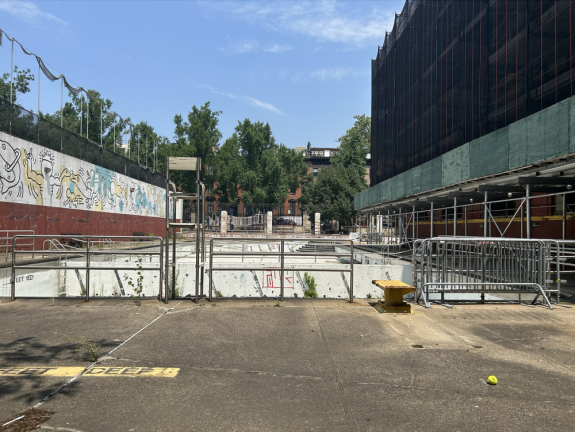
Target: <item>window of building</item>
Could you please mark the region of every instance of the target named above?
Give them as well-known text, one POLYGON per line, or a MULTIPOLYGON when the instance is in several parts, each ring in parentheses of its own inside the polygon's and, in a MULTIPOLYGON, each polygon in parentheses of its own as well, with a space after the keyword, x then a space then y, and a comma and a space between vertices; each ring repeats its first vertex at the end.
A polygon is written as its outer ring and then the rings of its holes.
POLYGON ((213 165, 209 165, 208 169, 209 173, 209 175, 213 175, 214 173, 214 169, 213 165))
POLYGON ((214 205, 213 201, 208 201, 208 215, 211 215, 213 213, 214 209, 214 205))
POLYGON ((325 150, 324 153, 324 157, 330 157, 330 153, 332 153, 328 150, 325 150))
POLYGON ((295 214, 295 206, 296 202, 294 201, 290 201, 289 205, 289 209, 288 214, 292 216, 296 215, 295 214))
POLYGON ((313 175, 316 176, 318 175, 318 168, 313 168, 313 175))
POLYGON ((284 208, 283 204, 278 207, 278 216, 283 216, 284 214, 284 208))

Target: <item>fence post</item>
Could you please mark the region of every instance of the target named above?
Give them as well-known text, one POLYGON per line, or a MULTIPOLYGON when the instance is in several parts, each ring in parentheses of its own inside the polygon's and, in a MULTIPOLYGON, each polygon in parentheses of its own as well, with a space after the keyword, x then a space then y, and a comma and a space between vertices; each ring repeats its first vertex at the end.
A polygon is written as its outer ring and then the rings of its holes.
POLYGON ((89 300, 90 277, 90 238, 86 239, 88 240, 86 244, 87 245, 86 254, 86 292, 85 294, 87 303, 89 300))
POLYGON ((350 303, 353 303, 354 277, 354 263, 353 240, 350 240, 350 256, 351 254, 350 265, 350 303))
POLYGON ((280 259, 281 270, 280 275, 281 273, 281 293, 280 291, 281 297, 281 301, 284 301, 284 239, 280 239, 280 251, 281 261, 280 259))
POLYGON ((210 248, 209 269, 209 289, 208 287, 209 293, 209 300, 211 303, 212 299, 212 287, 213 281, 212 277, 213 259, 213 249, 214 239, 213 237, 210 241, 210 248))
POLYGON ((15 279, 16 275, 15 264, 15 249, 16 237, 15 235, 12 239, 12 258, 11 279, 11 301, 15 301, 15 283, 16 283, 15 279))

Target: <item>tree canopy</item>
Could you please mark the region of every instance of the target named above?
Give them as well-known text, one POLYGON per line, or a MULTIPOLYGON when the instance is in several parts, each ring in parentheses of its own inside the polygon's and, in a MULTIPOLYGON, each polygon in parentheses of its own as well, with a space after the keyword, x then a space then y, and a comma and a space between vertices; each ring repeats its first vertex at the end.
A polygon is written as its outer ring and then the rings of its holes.
MULTIPOLYGON (((20 70, 19 71, 18 66, 14 66, 13 74, 12 95, 12 101, 16 103, 19 94, 25 94, 30 92, 30 82, 34 81, 34 75, 30 73, 30 69, 20 70)), ((0 97, 8 101, 10 100, 10 73, 3 73, 0 77, 0 97)))
POLYGON ((339 138, 340 150, 338 154, 332 157, 330 161, 332 166, 320 170, 315 180, 308 180, 302 188, 302 194, 300 201, 305 212, 312 214, 319 212, 324 220, 337 220, 341 222, 350 221, 354 214, 354 195, 367 187, 365 176, 366 157, 370 150, 371 133, 370 118, 364 115, 356 115, 353 127, 346 131, 345 135, 339 138))
MULTIPOLYGON (((331 163, 336 166, 342 166, 348 168, 352 168, 356 169, 362 178, 365 174, 366 157, 370 151, 371 143, 371 122, 370 117, 363 115, 354 116, 355 122, 352 128, 348 129, 345 134, 337 140, 340 144, 340 152, 331 158, 331 163)), ((367 182, 364 181, 365 187, 367 187, 367 182)))
POLYGON ((237 190, 241 189, 243 203, 264 203, 278 206, 286 200, 290 192, 296 191, 307 172, 307 166, 303 159, 303 154, 298 153, 282 144, 277 144, 269 125, 261 122, 255 122, 245 119, 236 126, 234 135, 227 140, 218 153, 216 158, 217 162, 216 185, 214 192, 221 202, 236 203, 239 198, 237 190))

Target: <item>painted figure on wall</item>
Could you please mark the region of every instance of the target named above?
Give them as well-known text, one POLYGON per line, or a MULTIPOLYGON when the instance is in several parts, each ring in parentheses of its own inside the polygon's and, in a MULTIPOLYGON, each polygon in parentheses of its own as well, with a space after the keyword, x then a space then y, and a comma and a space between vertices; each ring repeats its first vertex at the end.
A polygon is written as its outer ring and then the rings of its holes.
POLYGON ((164 217, 163 204, 166 192, 161 188, 133 179, 115 172, 59 153, 38 145, 19 140, 30 146, 29 150, 23 147, 19 147, 12 143, 0 138, 0 200, 10 202, 51 206, 55 207, 101 211, 134 215, 164 217))

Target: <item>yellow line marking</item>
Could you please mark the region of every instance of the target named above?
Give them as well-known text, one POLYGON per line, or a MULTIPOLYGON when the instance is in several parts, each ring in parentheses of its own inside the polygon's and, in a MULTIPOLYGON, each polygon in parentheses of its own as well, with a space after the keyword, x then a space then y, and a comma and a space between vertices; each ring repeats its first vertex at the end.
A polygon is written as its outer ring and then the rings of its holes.
MULTIPOLYGON (((176 377, 179 372, 180 368, 161 368, 139 367, 101 367, 97 366, 87 370, 83 374, 83 376, 89 376, 110 377, 114 376, 131 377, 167 377, 171 378, 176 377)), ((40 376, 71 377, 75 376, 84 371, 86 369, 82 367, 17 367, 13 368, 0 368, 0 376, 15 377, 40 376)))

